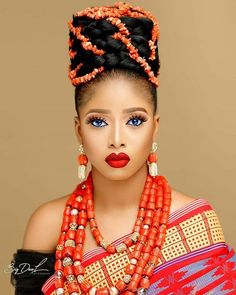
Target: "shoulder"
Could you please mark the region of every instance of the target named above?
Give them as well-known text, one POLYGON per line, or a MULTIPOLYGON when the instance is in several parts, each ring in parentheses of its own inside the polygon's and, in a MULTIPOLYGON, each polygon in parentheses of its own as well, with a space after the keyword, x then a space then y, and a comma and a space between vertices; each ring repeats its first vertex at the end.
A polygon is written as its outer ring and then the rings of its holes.
POLYGON ((172 190, 172 200, 171 204, 170 213, 175 212, 175 211, 180 209, 197 199, 199 199, 198 197, 194 197, 189 195, 184 194, 183 192, 177 191, 173 189, 172 190))
POLYGON ((42 252, 50 252, 55 250, 60 233, 63 214, 66 202, 69 198, 70 194, 59 198, 51 200, 42 204, 38 207, 35 210, 31 215, 26 226, 23 240, 22 249, 36 250, 42 252))

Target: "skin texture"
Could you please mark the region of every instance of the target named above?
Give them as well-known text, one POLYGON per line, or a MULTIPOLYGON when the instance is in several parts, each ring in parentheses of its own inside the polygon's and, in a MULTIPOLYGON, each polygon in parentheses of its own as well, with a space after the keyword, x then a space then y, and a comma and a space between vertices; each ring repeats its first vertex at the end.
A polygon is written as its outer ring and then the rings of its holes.
MULTIPOLYGON (((149 92, 137 82, 120 78, 114 78, 99 82, 96 86, 90 99, 80 107, 80 117, 74 117, 74 126, 78 144, 83 143, 85 153, 91 163, 94 186, 94 200, 96 220, 104 238, 109 241, 113 241, 126 234, 131 232, 136 218, 138 205, 148 171, 146 161, 151 149, 152 142, 156 141, 160 123, 160 114, 153 114, 153 106, 148 98, 149 92), (117 153, 124 152, 130 157, 130 161, 124 168, 114 168, 105 163, 105 158, 113 152, 117 153), (144 110, 124 112, 125 110, 136 107, 146 109, 144 110), (104 109, 110 113, 94 111, 94 109, 104 109), (142 119, 132 116, 142 115, 142 119), (100 118, 95 120, 94 116, 100 118), (89 113, 93 108, 93 113, 89 113)), ((48 252, 54 251, 59 236, 65 204, 70 195, 69 194, 60 198, 46 202, 37 208, 31 216, 26 228, 22 248, 48 252)), ((172 187, 172 202, 170 210, 171 213, 179 209, 195 199, 176 191, 172 187)), ((84 253, 98 246, 93 238, 87 225, 84 253)))

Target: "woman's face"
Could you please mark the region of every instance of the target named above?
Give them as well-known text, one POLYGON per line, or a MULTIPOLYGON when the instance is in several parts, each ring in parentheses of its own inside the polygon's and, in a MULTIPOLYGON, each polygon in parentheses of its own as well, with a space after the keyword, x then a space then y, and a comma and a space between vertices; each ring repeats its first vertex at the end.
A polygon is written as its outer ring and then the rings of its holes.
POLYGON ((111 79, 97 83, 95 89, 90 99, 87 103, 80 107, 80 118, 75 117, 75 129, 79 142, 83 144, 84 150, 93 169, 95 169, 105 177, 114 180, 122 180, 128 178, 133 175, 146 165, 146 161, 151 149, 152 142, 155 140, 159 124, 159 115, 153 116, 153 106, 147 98, 148 93, 147 90, 140 87, 138 83, 134 81, 129 81, 121 78, 119 79, 111 79), (122 167, 113 167, 105 161, 106 157, 112 153, 126 153, 130 159, 128 163, 122 167))

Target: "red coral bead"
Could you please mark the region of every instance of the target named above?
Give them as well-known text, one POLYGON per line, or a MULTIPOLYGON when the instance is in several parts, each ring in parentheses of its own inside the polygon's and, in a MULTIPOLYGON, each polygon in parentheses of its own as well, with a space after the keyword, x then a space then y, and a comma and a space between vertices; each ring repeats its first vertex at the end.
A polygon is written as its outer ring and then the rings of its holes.
POLYGON ((63 265, 61 260, 56 260, 55 266, 55 270, 58 271, 59 270, 63 270, 63 265))
POLYGON ((150 285, 150 280, 147 278, 142 278, 140 282, 140 287, 146 289, 148 289, 150 285))
POLYGON ((130 281, 127 287, 129 291, 134 292, 134 294, 137 290, 138 282, 136 281, 132 281, 134 280, 130 281))
POLYGON ((134 271, 135 273, 136 266, 131 264, 128 264, 125 269, 125 273, 128 274, 133 275, 134 271))
POLYGON ((128 248, 129 247, 133 244, 133 242, 131 238, 127 238, 124 242, 128 248))
POLYGON ((89 221, 90 226, 90 230, 91 229, 98 226, 97 225, 97 224, 95 220, 93 219, 89 221))
POLYGON ((65 266, 63 272, 63 273, 65 277, 69 275, 73 275, 74 274, 73 271, 73 266, 71 265, 67 265, 69 266, 65 266))
POLYGON ((69 226, 68 222, 63 222, 61 226, 61 231, 64 232, 68 231, 69 227, 69 226))
POLYGON ((115 286, 119 291, 123 291, 126 287, 126 285, 124 281, 120 279, 120 280, 117 281, 115 285, 115 286))
POLYGON ((108 245, 106 249, 108 253, 114 254, 116 251, 116 249, 114 245, 108 245))
POLYGON ((74 240, 75 239, 76 231, 75 230, 69 229, 66 233, 65 239, 67 240, 68 239, 74 240))
POLYGON ((58 288, 62 288, 64 284, 64 279, 62 278, 56 278, 54 282, 55 288, 57 289, 58 288))
POLYGON ((73 292, 79 292, 80 290, 79 286, 78 285, 74 280, 73 282, 69 283, 68 286, 68 290, 71 295, 73 292))
POLYGON ((97 295, 109 295, 110 293, 108 288, 106 287, 101 288, 97 289, 96 294, 97 295))
POLYGON ((153 267, 149 267, 144 270, 144 274, 148 276, 150 278, 152 275, 154 271, 154 268, 153 267))
POLYGON ((148 160, 150 163, 158 161, 157 160, 157 155, 154 153, 150 153, 148 157, 148 160))
POLYGON ((62 253, 63 255, 62 251, 63 250, 56 250, 56 259, 59 260, 57 259, 62 259, 63 256, 62 253))
POLYGON ((78 156, 78 160, 80 165, 87 165, 88 161, 88 159, 86 155, 84 154, 82 154, 78 156))
POLYGON ((73 265, 74 271, 76 276, 81 275, 83 275, 85 272, 85 270, 83 266, 81 265, 73 265))
POLYGON ((73 257, 74 249, 73 247, 69 246, 65 247, 62 251, 63 251, 63 257, 67 257, 68 256, 73 257))

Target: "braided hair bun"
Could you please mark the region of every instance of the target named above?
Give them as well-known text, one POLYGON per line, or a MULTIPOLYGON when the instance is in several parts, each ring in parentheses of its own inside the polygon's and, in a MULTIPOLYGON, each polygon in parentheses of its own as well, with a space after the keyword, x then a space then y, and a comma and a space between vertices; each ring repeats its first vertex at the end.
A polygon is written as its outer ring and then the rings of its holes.
POLYGON ((96 77, 101 72, 115 68, 130 70, 134 71, 145 77, 157 87, 159 84, 158 78, 160 65, 157 43, 159 38, 159 27, 156 19, 150 12, 146 11, 139 7, 134 7, 124 2, 117 2, 112 6, 90 7, 78 12, 73 15, 73 20, 68 21, 69 31, 69 54, 71 63, 68 76, 74 86, 84 83, 96 77))

